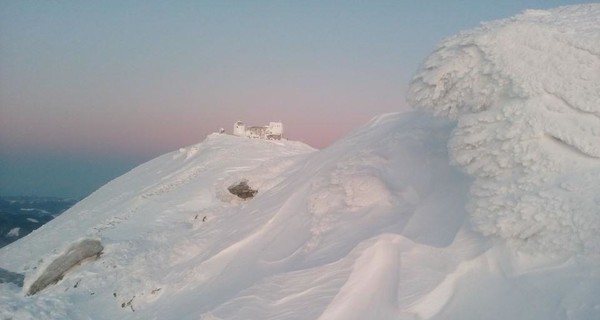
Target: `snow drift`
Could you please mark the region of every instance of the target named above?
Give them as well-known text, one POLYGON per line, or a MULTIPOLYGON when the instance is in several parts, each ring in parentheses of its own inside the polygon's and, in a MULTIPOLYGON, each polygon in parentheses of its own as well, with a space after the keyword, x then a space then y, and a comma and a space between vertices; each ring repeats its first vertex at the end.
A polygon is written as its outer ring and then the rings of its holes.
POLYGON ((597 257, 600 253, 600 22, 600 5, 580 5, 546 11, 530 10, 512 18, 488 23, 477 29, 461 33, 444 41, 434 53, 428 57, 415 76, 410 87, 409 100, 414 106, 458 121, 448 145, 452 160, 476 178, 471 190, 470 210, 474 224, 486 235, 496 235, 531 253, 542 251, 563 254, 589 254, 597 257))
POLYGON ((81 238, 100 238, 104 247, 102 257, 68 272, 55 284, 32 296, 13 285, 0 284, 0 317, 23 319, 323 319, 499 319, 520 318, 557 319, 567 313, 575 319, 593 318, 600 303, 600 277, 596 266, 580 265, 575 261, 518 254, 471 231, 465 207, 472 179, 449 164, 446 141, 455 123, 420 113, 381 115, 325 150, 317 151, 298 143, 251 140, 224 135, 211 135, 202 143, 157 158, 120 177, 34 233, 0 250, 0 267, 36 278, 39 256, 53 262, 55 248, 67 247, 81 238), (245 201, 228 192, 230 186, 245 180, 261 191, 245 201))
MULTIPOLYGON (((513 19, 494 22, 451 39, 428 60, 413 82, 411 100, 423 108, 453 118, 447 119, 420 112, 381 115, 321 152, 294 141, 266 141, 214 134, 201 143, 156 158, 119 177, 33 233, 0 250, 0 268, 26 275, 27 284, 45 270, 38 257, 48 262, 61 255, 55 248, 66 248, 80 239, 100 239, 104 248, 101 258, 66 273, 57 283, 32 296, 14 283, 0 283, 0 318, 27 319, 511 319, 598 319, 600 300, 600 268, 592 258, 597 246, 598 157, 596 153, 597 105, 593 105, 597 74, 579 67, 580 62, 597 69, 597 54, 593 32, 597 32, 598 6, 587 5, 526 13, 513 19), (534 60, 527 75, 511 64, 502 36, 515 37, 514 52, 530 45, 550 50, 570 50, 563 60, 576 65, 569 68, 551 65, 548 69, 566 73, 560 77, 546 76, 534 60), (243 181, 256 193, 244 200, 227 190, 243 181), (472 230, 471 220, 482 231, 502 237, 488 237, 472 230), (572 70, 581 70, 582 79, 572 79, 572 70), (578 253, 573 255, 554 255, 547 252, 578 253), (583 35, 583 40, 574 39, 574 31, 583 35), (528 250, 514 250, 515 244, 528 250)), ((531 59, 523 50, 522 59, 531 59)))

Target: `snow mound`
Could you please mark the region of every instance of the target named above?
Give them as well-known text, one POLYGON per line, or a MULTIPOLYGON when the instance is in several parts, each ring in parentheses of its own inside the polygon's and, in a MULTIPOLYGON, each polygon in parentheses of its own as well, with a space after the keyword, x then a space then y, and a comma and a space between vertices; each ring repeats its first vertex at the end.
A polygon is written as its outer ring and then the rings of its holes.
POLYGON ((14 273, 7 276, 14 283, 0 283, 0 318, 27 319, 251 319, 553 319, 565 314, 574 319, 593 319, 600 304, 600 276, 597 266, 580 265, 574 260, 532 256, 516 253, 470 229, 466 208, 472 178, 448 163, 447 140, 456 123, 421 112, 381 115, 321 152, 291 141, 272 142, 212 134, 204 142, 155 158, 113 181, 33 233, 0 250, 0 268, 27 274, 28 284, 49 270, 67 269, 52 266, 66 255, 55 248, 67 248, 83 239, 101 239, 104 248, 99 259, 69 270, 59 282, 27 297, 15 284, 14 273), (245 179, 258 193, 247 202, 228 192, 228 187, 245 179))
POLYGON ((461 33, 444 41, 434 53, 429 56, 414 77, 409 90, 409 101, 415 107, 457 120, 448 147, 453 162, 475 177, 471 191, 470 210, 473 222, 485 235, 495 235, 505 239, 512 245, 532 253, 538 252, 600 256, 600 22, 600 4, 562 7, 551 10, 530 10, 511 18, 487 23, 476 29, 461 33))

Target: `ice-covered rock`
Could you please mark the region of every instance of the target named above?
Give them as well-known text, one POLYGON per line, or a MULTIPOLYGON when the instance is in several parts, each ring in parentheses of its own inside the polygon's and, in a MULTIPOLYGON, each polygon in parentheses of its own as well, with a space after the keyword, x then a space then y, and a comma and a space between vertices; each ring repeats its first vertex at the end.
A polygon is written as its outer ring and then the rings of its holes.
POLYGON ((39 268, 39 271, 35 273, 35 279, 29 286, 27 290, 27 295, 33 295, 50 285, 55 283, 61 280, 65 273, 88 258, 96 257, 102 252, 103 247, 99 240, 93 239, 83 239, 73 244, 62 253, 55 256, 51 261, 51 262, 39 268))
POLYGON ((471 190, 470 208, 473 222, 485 235, 496 235, 529 252, 600 254, 600 4, 591 4, 558 8, 553 10, 530 10, 511 18, 487 23, 479 28, 461 33, 444 41, 426 60, 414 77, 409 90, 409 102, 416 107, 458 120, 448 145, 452 160, 476 178, 471 190))

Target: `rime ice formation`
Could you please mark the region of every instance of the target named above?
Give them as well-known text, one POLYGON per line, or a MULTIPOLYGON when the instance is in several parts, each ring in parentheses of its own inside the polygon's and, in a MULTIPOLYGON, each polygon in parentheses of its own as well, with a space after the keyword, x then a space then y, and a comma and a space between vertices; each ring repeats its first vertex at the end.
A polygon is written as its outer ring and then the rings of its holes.
POLYGON ((33 233, 0 250, 0 270, 26 274, 25 288, 17 287, 18 279, 0 285, 0 318, 25 319, 315 319, 559 319, 567 313, 571 319, 595 319, 600 303, 600 275, 596 265, 582 265, 570 260, 519 254, 470 230, 466 208, 471 178, 449 163, 446 142, 455 123, 423 113, 381 115, 325 150, 316 151, 305 145, 290 141, 250 140, 229 135, 213 134, 201 143, 159 157, 119 177, 33 233), (104 248, 101 257, 68 271, 58 282, 31 296, 25 296, 28 285, 44 273, 46 264, 63 255, 55 249, 66 248, 82 238, 99 238, 104 248), (227 189, 245 179, 260 191, 249 201, 242 201, 227 189))
POLYGON ((461 33, 444 41, 424 63, 414 77, 410 87, 409 100, 415 107, 458 120, 448 145, 452 160, 476 178, 471 190, 470 208, 475 225, 486 235, 497 235, 529 252, 600 254, 600 4, 556 8, 548 11, 530 10, 512 18, 488 23, 477 29, 461 33))
POLYGON ((570 72, 555 78, 536 69, 527 74, 512 70, 506 56, 483 54, 493 49, 504 29, 523 23, 528 27, 504 36, 515 37, 514 52, 523 51, 521 40, 548 53, 563 46, 589 49, 587 56, 575 50, 561 59, 569 63, 589 62, 595 68, 593 31, 599 7, 586 5, 541 12, 530 12, 452 38, 430 58, 412 86, 412 100, 424 108, 451 116, 455 121, 420 112, 380 115, 324 150, 315 150, 303 144, 287 140, 271 141, 220 134, 209 135, 204 142, 158 157, 117 178, 30 235, 0 249, 0 297, 0 319, 311 319, 327 320, 468 319, 598 319, 600 314, 600 268, 593 258, 596 221, 592 214, 598 207, 597 158, 594 153, 596 105, 570 101, 580 96, 566 90, 594 91, 594 83, 584 82, 597 76, 575 65, 570 68, 550 65, 547 70, 582 71, 582 79, 572 79, 570 72), (104 248, 102 256, 65 273, 61 280, 34 295, 26 296, 28 287, 64 249, 81 239, 100 239, 104 248), (256 192, 251 200, 242 200, 227 189, 243 181, 256 192), (510 239, 506 241, 473 231, 467 202, 479 229, 510 239), (542 79, 571 80, 546 87, 542 79), (544 254, 548 252, 579 253, 568 255, 544 254), (576 30, 586 41, 572 38, 576 30), (514 250, 515 243, 529 250, 514 250))

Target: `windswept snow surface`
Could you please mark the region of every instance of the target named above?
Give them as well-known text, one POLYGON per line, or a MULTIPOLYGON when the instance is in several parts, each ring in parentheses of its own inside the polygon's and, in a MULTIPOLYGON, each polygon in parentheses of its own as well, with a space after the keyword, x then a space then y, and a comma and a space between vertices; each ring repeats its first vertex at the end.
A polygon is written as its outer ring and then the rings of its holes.
POLYGON ((459 121, 448 144, 451 160, 475 178, 469 205, 473 224, 486 235, 495 235, 507 240, 512 246, 531 253, 543 252, 564 255, 574 254, 588 256, 597 261, 600 257, 600 4, 591 4, 557 8, 549 11, 530 10, 509 19, 487 23, 477 29, 461 33, 446 40, 425 62, 415 76, 410 88, 409 99, 414 106, 459 121))
POLYGON ((24 238, 0 250, 0 270, 9 275, 24 274, 29 284, 43 269, 80 239, 98 239, 104 248, 101 257, 66 272, 62 280, 29 297, 16 280, 0 284, 0 318, 23 319, 542 319, 600 319, 600 267, 594 255, 597 249, 598 187, 597 123, 598 117, 598 55, 597 36, 598 6, 587 5, 547 11, 531 11, 449 39, 426 63, 412 84, 412 101, 423 108, 453 117, 445 120, 421 112, 381 115, 325 150, 317 151, 300 143, 288 141, 274 142, 214 134, 201 143, 159 157, 114 180, 54 220, 24 238), (226 189, 243 181, 257 193, 252 199, 242 200, 226 189), (472 231, 472 221, 484 234, 472 231), (563 54, 556 60, 551 53, 563 54))
POLYGON ((300 143, 253 140, 225 135, 211 135, 202 143, 157 158, 120 177, 30 235, 0 250, 0 268, 26 274, 26 284, 32 281, 43 267, 81 238, 99 238, 105 249, 99 258, 68 271, 62 280, 31 296, 25 296, 25 290, 9 283, 0 284, 0 318, 27 319, 478 319, 530 318, 534 319, 593 318, 600 310, 599 270, 578 265, 574 260, 520 255, 471 231, 465 209, 471 178, 449 164, 446 146, 447 138, 456 123, 419 113, 381 115, 329 148, 318 152, 300 143), (259 193, 250 200, 242 200, 226 191, 229 186, 244 180, 259 193))

